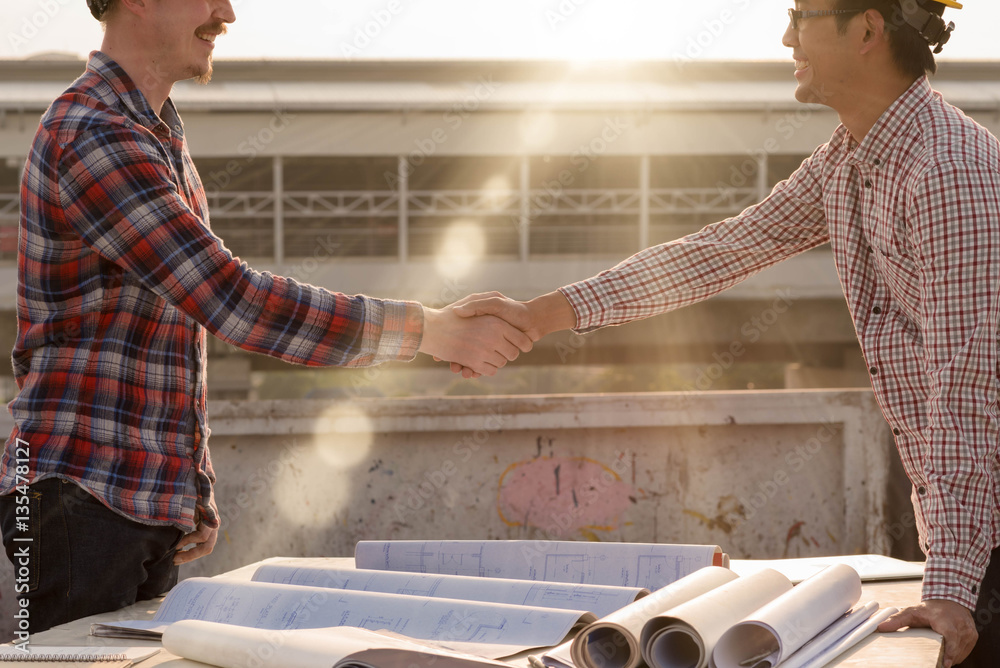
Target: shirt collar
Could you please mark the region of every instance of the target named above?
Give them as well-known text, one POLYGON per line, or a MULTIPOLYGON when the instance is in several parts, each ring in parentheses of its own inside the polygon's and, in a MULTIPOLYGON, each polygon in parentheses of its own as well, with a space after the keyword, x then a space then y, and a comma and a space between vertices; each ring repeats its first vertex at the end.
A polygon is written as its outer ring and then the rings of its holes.
POLYGON ((898 98, 886 109, 866 135, 859 145, 847 131, 845 140, 850 148, 854 149, 851 161, 857 163, 884 164, 901 133, 913 123, 917 110, 929 102, 933 94, 929 81, 926 77, 920 77, 898 98))
POLYGON ((163 129, 159 126, 164 126, 168 133, 172 129, 179 136, 183 136, 183 126, 172 101, 168 96, 161 111, 162 118, 152 109, 142 92, 137 87, 132 79, 118 63, 109 56, 100 51, 95 51, 90 54, 87 69, 103 79, 110 87, 134 119, 150 130, 163 129))

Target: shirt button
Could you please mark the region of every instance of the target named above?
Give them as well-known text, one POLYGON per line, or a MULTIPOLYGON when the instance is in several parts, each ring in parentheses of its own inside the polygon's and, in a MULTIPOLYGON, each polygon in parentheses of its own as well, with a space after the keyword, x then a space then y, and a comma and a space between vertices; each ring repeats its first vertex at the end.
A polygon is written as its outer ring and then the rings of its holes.
POLYGON ((881 164, 881 160, 877 158, 875 160, 874 158, 873 164, 876 166, 880 166, 881 164))
POLYGON ((869 245, 867 248, 868 253, 873 253, 873 248, 869 245))
POLYGON ((869 189, 873 188, 873 184, 871 180, 866 180, 865 183, 865 187, 869 189))
POLYGON ((893 428, 893 434, 898 436, 899 435, 901 434, 901 430, 898 428, 893 428))
POLYGON ((926 493, 926 488, 923 486, 919 486, 921 487, 918 487, 917 491, 919 495, 925 495, 926 493))
POLYGON ((978 594, 978 586, 976 585, 972 585, 971 588, 971 593, 974 594, 978 594))
POLYGON ((879 370, 878 371, 878 367, 874 366, 873 365, 870 369, 870 373, 873 375, 877 375, 879 370))
POLYGON ((881 314, 882 310, 879 306, 875 306, 872 310, 872 313, 877 314, 875 315, 881 314))

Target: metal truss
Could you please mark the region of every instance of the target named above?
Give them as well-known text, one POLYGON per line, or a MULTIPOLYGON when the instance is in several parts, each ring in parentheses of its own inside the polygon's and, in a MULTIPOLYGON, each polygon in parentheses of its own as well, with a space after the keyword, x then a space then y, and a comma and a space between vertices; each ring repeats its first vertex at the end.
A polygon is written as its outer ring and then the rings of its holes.
MULTIPOLYGON (((420 229, 406 227, 405 220, 503 217, 518 224, 526 217, 531 229, 549 234, 557 230, 561 239, 544 244, 540 238, 530 243, 539 247, 556 245, 549 252, 570 252, 570 246, 599 249, 604 234, 621 232, 623 222, 612 217, 635 218, 637 230, 641 221, 654 217, 696 215, 732 216, 758 200, 757 189, 693 188, 655 189, 562 189, 557 186, 523 192, 516 190, 440 190, 407 192, 403 208, 399 191, 285 191, 278 197, 274 191, 212 192, 208 195, 210 217, 225 227, 224 237, 254 256, 283 256, 285 239, 290 243, 293 256, 302 252, 297 237, 311 229, 310 221, 386 220, 377 227, 338 228, 338 232, 354 239, 371 238, 383 251, 389 229, 404 230, 404 242, 414 235, 433 235, 444 231, 426 223, 420 229), (572 244, 563 237, 571 230, 578 233, 572 244), (607 223, 599 223, 593 218, 608 217, 607 223), (252 229, 245 226, 252 220, 257 221, 252 229)), ((16 258, 18 194, 0 194, 0 259, 16 258)), ((521 253, 527 256, 530 237, 524 236, 521 253)))
MULTIPOLYGON (((398 217, 400 196, 396 191, 295 191, 282 194, 283 216, 287 218, 307 218, 398 217)), ((407 194, 407 208, 409 216, 512 216, 522 213, 522 195, 519 191, 439 190, 435 191, 412 191, 407 194)), ((562 190, 530 190, 528 197, 530 215, 638 215, 642 205, 642 192, 638 189, 584 189, 562 190)), ((654 214, 735 213, 758 201, 755 189, 687 188, 683 189, 650 189, 649 194, 649 213, 654 214)), ((272 191, 247 191, 243 192, 215 192, 208 195, 209 210, 213 218, 259 218, 275 216, 275 197, 272 191)), ((1 193, 0 198, 0 219, 18 219, 19 199, 17 193, 1 193)))
POLYGON ((689 188, 687 189, 656 189, 650 191, 650 212, 654 214, 718 214, 729 215, 737 213, 759 201, 759 192, 753 188, 734 189, 710 188, 689 188))
POLYGON ((488 191, 442 191, 412 191, 407 195, 408 213, 412 216, 507 216, 518 215, 521 210, 521 196, 519 192, 494 190, 488 191))
POLYGON ((340 218, 363 217, 397 217, 399 197, 394 191, 318 191, 314 192, 286 192, 282 198, 285 217, 336 217, 340 218))
POLYGON ((270 191, 242 192, 220 192, 212 192, 207 196, 209 213, 212 218, 246 218, 269 217, 274 216, 275 195, 270 191))
MULTIPOLYGON (((283 216, 287 218, 345 218, 398 217, 400 197, 396 191, 295 191, 282 194, 283 216)), ((528 194, 528 216, 637 215, 642 211, 642 190, 631 189, 559 189, 531 190, 528 194)), ((523 200, 520 191, 474 190, 409 191, 406 198, 407 214, 412 217, 515 216, 523 212, 523 200)), ((654 215, 689 214, 733 214, 757 201, 756 189, 679 188, 674 189, 650 189, 649 194, 649 213, 654 215)), ((212 218, 234 218, 274 216, 274 195, 270 191, 215 193, 208 199, 212 218)))
POLYGON ((0 220, 13 219, 15 225, 19 216, 19 197, 18 193, 0 193, 0 220))

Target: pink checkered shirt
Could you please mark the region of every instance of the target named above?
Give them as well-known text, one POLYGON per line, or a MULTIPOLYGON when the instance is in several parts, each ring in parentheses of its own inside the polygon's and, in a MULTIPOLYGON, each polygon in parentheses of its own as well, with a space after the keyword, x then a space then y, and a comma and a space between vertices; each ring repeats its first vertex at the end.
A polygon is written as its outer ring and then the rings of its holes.
POLYGON ((690 236, 640 252, 608 271, 561 289, 577 312, 579 332, 648 317, 708 298, 786 258, 829 241, 878 401, 894 433, 904 468, 913 485, 913 500, 921 544, 927 556, 922 598, 953 600, 974 609, 990 552, 998 543, 998 332, 1000 328, 1000 141, 948 103, 922 77, 888 108, 859 145, 843 126, 763 202, 690 236))

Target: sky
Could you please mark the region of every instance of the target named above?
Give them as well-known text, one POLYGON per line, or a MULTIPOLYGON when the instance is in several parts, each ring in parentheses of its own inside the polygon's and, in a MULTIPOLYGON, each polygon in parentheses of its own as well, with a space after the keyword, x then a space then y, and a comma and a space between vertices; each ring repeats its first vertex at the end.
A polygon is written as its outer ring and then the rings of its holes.
MULTIPOLYGON (((253 58, 285 59, 308 58, 363 59, 518 59, 547 58, 573 61, 659 59, 789 59, 789 50, 781 45, 790 0, 407 0, 231 0, 238 19, 216 44, 216 59, 253 58)), ((101 44, 101 29, 88 12, 85 0, 2 0, 0 7, 0 58, 18 58, 49 51, 68 52, 82 57, 101 44)), ((968 0, 963 10, 947 9, 945 17, 958 25, 941 59, 1000 59, 994 31, 1000 23, 1000 1, 968 0)))

